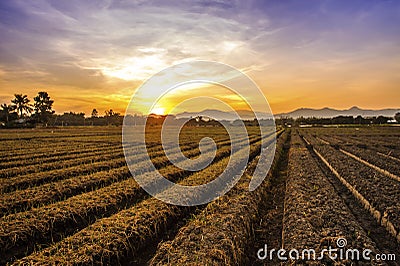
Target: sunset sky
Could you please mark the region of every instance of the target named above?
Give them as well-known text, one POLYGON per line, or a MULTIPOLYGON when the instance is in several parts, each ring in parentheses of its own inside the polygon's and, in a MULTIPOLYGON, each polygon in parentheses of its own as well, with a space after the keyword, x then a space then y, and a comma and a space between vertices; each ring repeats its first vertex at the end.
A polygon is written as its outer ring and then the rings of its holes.
POLYGON ((171 65, 195 59, 216 61, 228 64, 242 70, 252 78, 263 91, 274 113, 286 112, 302 107, 321 108, 327 106, 342 109, 356 105, 363 108, 377 109, 400 106, 400 1, 334 0, 281 1, 227 1, 223 0, 183 1, 106 0, 102 1, 25 0, 1 0, 0 8, 0 103, 9 102, 15 93, 27 94, 31 99, 40 91, 47 91, 55 101, 54 108, 58 114, 66 111, 85 112, 88 116, 95 107, 101 114, 109 107, 123 114, 132 95, 141 83, 152 75, 171 65))

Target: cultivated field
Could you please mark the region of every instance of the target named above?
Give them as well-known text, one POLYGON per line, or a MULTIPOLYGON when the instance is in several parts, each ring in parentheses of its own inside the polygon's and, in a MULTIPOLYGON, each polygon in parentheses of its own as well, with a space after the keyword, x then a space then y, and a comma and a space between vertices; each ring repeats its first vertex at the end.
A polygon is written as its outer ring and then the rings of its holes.
MULTIPOLYGON (((270 134, 261 136, 258 127, 249 127, 250 157, 245 172, 236 186, 225 195, 208 204, 195 207, 181 207, 167 204, 149 196, 134 180, 126 164, 121 141, 121 127, 88 127, 23 130, 0 130, 0 137, 0 264, 31 265, 61 264, 68 265, 99 265, 277 265, 281 263, 326 265, 357 264, 349 260, 331 259, 326 252, 319 261, 305 261, 300 258, 283 261, 276 256, 262 260, 257 257, 257 252, 267 244, 269 249, 315 249, 318 253, 329 246, 336 247, 338 239, 347 239, 346 247, 359 250, 370 249, 372 259, 377 254, 395 255, 395 259, 362 261, 357 265, 399 265, 400 256, 400 129, 395 127, 303 128, 277 129, 276 153, 271 169, 261 186, 251 193, 247 188, 256 164, 263 165, 267 164, 259 159, 262 138, 268 145, 274 136, 270 134)), ((183 170, 170 163, 160 143, 159 128, 150 128, 146 143, 152 162, 145 161, 145 154, 135 153, 135 143, 125 144, 131 155, 128 160, 138 166, 136 174, 154 180, 153 163, 167 179, 183 185, 196 185, 210 182, 226 169, 231 155, 231 142, 244 143, 243 139, 230 139, 224 128, 184 128, 180 136, 180 148, 187 157, 198 158, 200 154, 198 143, 204 137, 213 137, 218 149, 211 165, 197 172, 183 170)))

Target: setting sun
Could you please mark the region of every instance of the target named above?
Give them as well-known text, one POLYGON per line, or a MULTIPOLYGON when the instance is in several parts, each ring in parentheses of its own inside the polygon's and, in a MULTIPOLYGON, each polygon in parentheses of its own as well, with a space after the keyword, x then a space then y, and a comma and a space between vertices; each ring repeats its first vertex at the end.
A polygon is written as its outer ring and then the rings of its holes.
POLYGON ((165 113, 165 108, 160 107, 156 107, 152 109, 151 113, 158 115, 164 115, 165 113))

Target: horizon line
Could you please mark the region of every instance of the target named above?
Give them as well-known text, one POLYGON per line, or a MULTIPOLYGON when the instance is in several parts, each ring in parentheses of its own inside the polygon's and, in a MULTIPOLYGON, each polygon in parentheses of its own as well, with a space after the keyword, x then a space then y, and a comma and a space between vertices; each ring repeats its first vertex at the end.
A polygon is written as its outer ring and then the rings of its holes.
MULTIPOLYGON (((330 109, 336 111, 348 111, 356 108, 363 111, 372 111, 395 110, 400 110, 400 107, 394 107, 376 108, 378 109, 372 108, 365 108, 354 105, 350 107, 342 109, 326 106, 321 108, 305 107, 299 107, 290 111, 277 113, 278 112, 272 112, 272 115, 276 116, 279 115, 289 114, 296 111, 305 109, 309 110, 313 110, 317 111, 325 109, 330 109)), ((139 112, 133 114, 142 116, 155 115, 165 116, 170 115, 174 115, 174 116, 185 113, 199 113, 207 111, 218 111, 226 113, 232 113, 232 111, 226 111, 209 108, 198 111, 185 111, 177 113, 172 113, 160 114, 152 113, 144 114, 139 112)), ((90 114, 86 114, 85 112, 79 111, 65 111, 63 112, 55 112, 54 114, 58 115, 62 115, 65 113, 74 113, 76 114, 83 113, 85 117, 91 117, 90 114)), ((240 109, 235 112, 245 111, 248 112, 254 112, 251 110, 244 109, 240 109)), ((126 113, 127 112, 116 112, 125 117, 126 113)), ((253 111, 259 113, 265 113, 267 112, 261 111, 253 111)), ((106 110, 114 110, 112 107, 106 110)), ((98 108, 93 108, 96 109, 98 108)))

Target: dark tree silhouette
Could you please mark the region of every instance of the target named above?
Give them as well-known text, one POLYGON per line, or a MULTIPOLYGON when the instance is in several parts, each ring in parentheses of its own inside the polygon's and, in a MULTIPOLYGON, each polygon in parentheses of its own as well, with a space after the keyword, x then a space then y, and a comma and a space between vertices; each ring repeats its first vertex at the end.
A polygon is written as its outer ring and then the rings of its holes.
POLYGON ((97 109, 93 109, 91 115, 92 118, 97 117, 98 117, 98 113, 97 109))
POLYGON ((394 117, 397 122, 400 123, 400 112, 396 113, 394 117))
POLYGON ((36 115, 38 121, 43 123, 47 123, 48 120, 51 115, 54 114, 54 110, 52 110, 52 106, 54 102, 54 101, 50 99, 50 97, 47 92, 39 92, 37 96, 34 99, 34 103, 35 117, 36 115))
POLYGON ((105 111, 105 116, 107 117, 111 117, 115 115, 114 111, 111 109, 105 111))
POLYGON ((4 117, 4 122, 6 122, 8 124, 10 122, 10 118, 13 113, 15 109, 15 107, 11 105, 8 105, 5 103, 1 105, 1 114, 3 119, 4 117))
POLYGON ((105 111, 105 118, 107 122, 107 125, 111 125, 112 124, 117 125, 122 124, 121 119, 120 113, 115 112, 111 109, 105 111))
POLYGON ((23 116, 23 112, 30 113, 31 113, 33 109, 29 103, 30 101, 27 96, 27 95, 18 94, 14 94, 15 98, 11 101, 13 103, 13 107, 19 112, 19 117, 22 118, 23 116))

